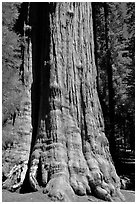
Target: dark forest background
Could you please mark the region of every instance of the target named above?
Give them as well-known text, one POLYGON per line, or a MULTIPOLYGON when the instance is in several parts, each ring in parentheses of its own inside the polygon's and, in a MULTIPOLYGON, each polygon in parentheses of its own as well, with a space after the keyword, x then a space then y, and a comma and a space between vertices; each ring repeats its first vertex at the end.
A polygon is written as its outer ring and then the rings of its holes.
MULTIPOLYGON (((135 3, 131 2, 119 3, 114 2, 108 3, 99 2, 95 3, 92 3, 93 9, 94 44, 95 44, 95 58, 98 75, 97 78, 97 85, 99 97, 104 116, 105 126, 105 132, 110 144, 110 149, 117 171, 121 173, 121 168, 117 168, 122 164, 118 162, 125 161, 131 163, 134 157, 135 149, 135 3)), ((2 107, 3 145, 3 149, 6 148, 6 142, 10 137, 10 141, 14 140, 6 129, 6 125, 9 118, 13 118, 16 114, 20 112, 22 99, 25 97, 25 87, 28 86, 28 78, 32 71, 25 73, 26 67, 29 71, 30 62, 29 64, 29 52, 31 32, 31 27, 29 24, 29 13, 30 3, 13 3, 3 3, 2 8, 2 107)))

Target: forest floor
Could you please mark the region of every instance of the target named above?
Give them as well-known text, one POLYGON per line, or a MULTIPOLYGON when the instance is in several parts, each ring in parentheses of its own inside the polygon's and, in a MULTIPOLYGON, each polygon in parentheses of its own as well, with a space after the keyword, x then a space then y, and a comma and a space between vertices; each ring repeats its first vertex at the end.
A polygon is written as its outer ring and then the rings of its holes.
MULTIPOLYGON (((28 193, 24 194, 15 193, 15 192, 13 193, 6 190, 3 190, 2 195, 2 202, 52 202, 46 195, 39 192, 28 193)), ((96 198, 92 196, 76 196, 76 201, 74 202, 103 202, 105 201, 96 198)), ((125 202, 135 202, 135 193, 134 191, 122 190, 121 190, 123 194, 124 195, 126 200, 125 202)))

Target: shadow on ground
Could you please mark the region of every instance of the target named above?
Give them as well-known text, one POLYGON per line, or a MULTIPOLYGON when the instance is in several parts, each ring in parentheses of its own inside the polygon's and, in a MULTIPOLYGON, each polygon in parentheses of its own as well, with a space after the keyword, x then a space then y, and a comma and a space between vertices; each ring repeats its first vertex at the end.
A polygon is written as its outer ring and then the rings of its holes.
MULTIPOLYGON (((13 193, 6 190, 3 190, 2 195, 2 202, 51 202, 51 200, 45 195, 39 192, 28 193, 26 194, 13 193)), ((96 198, 92 196, 77 196, 76 201, 77 202, 103 202, 105 201, 96 198)), ((126 199, 125 203, 126 202, 135 202, 135 192, 133 191, 122 190, 122 192, 124 195, 126 199)))

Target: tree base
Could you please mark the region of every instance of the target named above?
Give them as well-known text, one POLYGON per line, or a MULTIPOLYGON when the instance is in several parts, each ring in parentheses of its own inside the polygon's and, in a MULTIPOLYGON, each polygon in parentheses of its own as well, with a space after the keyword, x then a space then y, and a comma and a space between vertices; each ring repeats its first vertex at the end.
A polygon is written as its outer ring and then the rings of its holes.
POLYGON ((69 184, 69 183, 64 175, 60 176, 58 176, 54 178, 51 179, 48 183, 46 187, 43 191, 43 193, 48 195, 53 201, 60 201, 67 202, 71 202, 75 201, 75 196, 74 192, 72 188, 69 184))
MULTIPOLYGON (((52 175, 52 176, 50 180, 49 180, 45 186, 40 186, 37 181, 33 177, 33 184, 31 178, 30 180, 31 188, 33 185, 33 191, 41 191, 42 193, 47 195, 52 201, 67 202, 75 202, 76 200, 76 195, 83 196, 87 195, 91 195, 96 197, 102 200, 109 201, 125 201, 124 197, 121 192, 119 188, 116 189, 112 184, 108 184, 103 181, 102 181, 100 185, 95 185, 91 177, 87 177, 82 176, 78 178, 78 176, 74 175, 73 175, 69 178, 63 173, 59 173, 52 175), (36 183, 34 184, 34 179, 36 183)), ((13 192, 17 191, 22 188, 24 179, 25 179, 25 175, 27 170, 26 162, 24 165, 24 163, 21 165, 15 166, 10 172, 7 178, 3 183, 3 188, 13 192)), ((100 175, 96 172, 96 174, 94 171, 94 179, 95 177, 99 180, 100 175)))

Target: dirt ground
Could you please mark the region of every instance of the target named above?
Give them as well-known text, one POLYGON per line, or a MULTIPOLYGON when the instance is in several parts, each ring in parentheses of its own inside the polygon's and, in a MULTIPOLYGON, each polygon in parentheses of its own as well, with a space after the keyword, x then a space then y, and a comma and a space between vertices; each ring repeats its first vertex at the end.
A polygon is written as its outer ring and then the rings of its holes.
MULTIPOLYGON (((3 190, 2 195, 2 202, 51 202, 51 200, 45 195, 39 192, 28 193, 26 194, 13 193, 6 190, 3 190)), ((76 201, 77 202, 104 202, 104 201, 94 198, 96 197, 90 196, 77 196, 76 201)), ((135 202, 135 192, 133 191, 122 190, 122 192, 124 195, 126 199, 126 202, 135 202)))

